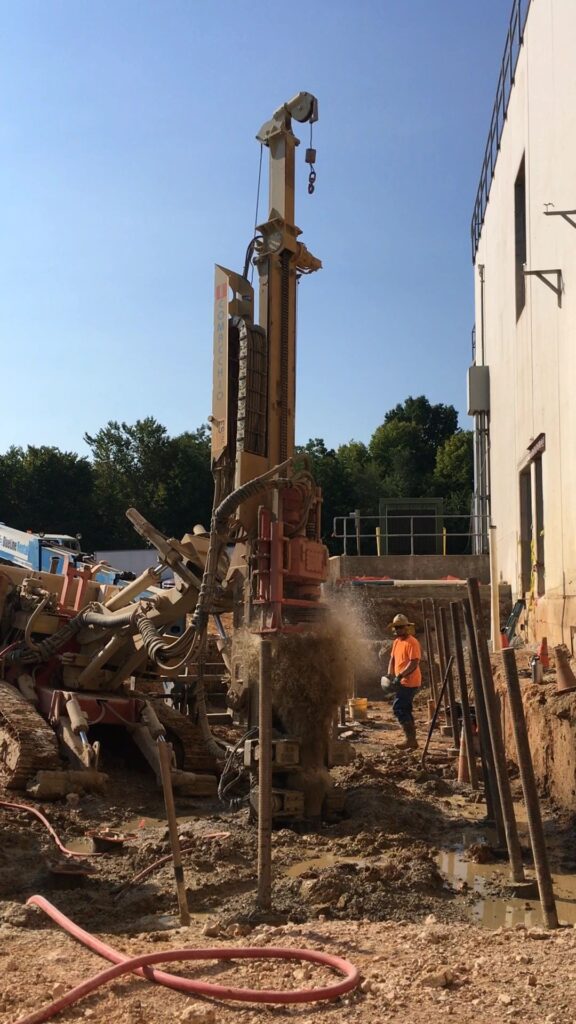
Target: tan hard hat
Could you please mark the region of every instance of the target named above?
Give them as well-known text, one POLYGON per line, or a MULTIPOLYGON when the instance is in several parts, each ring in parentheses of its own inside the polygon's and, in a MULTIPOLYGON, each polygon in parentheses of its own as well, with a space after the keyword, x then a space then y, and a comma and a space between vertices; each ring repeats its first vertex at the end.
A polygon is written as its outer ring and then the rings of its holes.
POLYGON ((395 615, 392 621, 391 626, 406 626, 413 625, 404 614, 400 613, 395 615))

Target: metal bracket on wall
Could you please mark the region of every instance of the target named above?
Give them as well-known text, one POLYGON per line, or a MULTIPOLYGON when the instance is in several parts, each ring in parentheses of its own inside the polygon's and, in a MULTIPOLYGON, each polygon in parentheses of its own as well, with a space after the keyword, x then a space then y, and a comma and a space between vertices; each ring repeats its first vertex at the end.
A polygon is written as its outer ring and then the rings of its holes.
POLYGON ((524 276, 534 276, 538 278, 549 288, 555 293, 557 297, 558 307, 561 308, 562 304, 563 280, 562 269, 530 270, 523 269, 524 276), (555 286, 547 277, 552 276, 556 278, 555 286))
POLYGON ((576 229, 576 209, 568 210, 563 210, 547 209, 554 205, 551 203, 546 203, 544 213, 545 216, 559 216, 563 218, 572 226, 576 229))

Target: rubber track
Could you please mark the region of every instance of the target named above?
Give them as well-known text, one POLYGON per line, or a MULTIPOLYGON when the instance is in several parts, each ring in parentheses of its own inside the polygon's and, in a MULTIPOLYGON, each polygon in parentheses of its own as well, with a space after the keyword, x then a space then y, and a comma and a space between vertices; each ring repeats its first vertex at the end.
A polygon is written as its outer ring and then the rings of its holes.
POLYGON ((168 705, 163 701, 154 701, 153 707, 161 723, 165 726, 169 733, 175 734, 180 741, 184 755, 183 763, 177 766, 185 771, 214 773, 216 769, 216 759, 207 752, 200 727, 190 719, 168 705))
POLYGON ((16 688, 5 682, 0 682, 0 763, 9 777, 6 785, 8 789, 25 789, 27 783, 39 770, 52 770, 61 768, 58 740, 50 726, 16 688))

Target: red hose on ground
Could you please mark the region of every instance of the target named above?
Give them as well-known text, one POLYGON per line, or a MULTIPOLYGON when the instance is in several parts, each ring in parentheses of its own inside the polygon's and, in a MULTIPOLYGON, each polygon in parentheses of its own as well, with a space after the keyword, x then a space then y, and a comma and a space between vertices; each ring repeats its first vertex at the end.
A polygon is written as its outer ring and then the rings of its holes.
POLYGON ((187 949, 167 950, 131 958, 100 941, 82 929, 60 912, 48 901, 38 894, 28 899, 27 904, 39 907, 68 933, 95 952, 116 964, 83 982, 49 1005, 18 1020, 15 1024, 41 1024, 107 982, 127 973, 135 973, 166 986, 191 994, 229 1000, 263 1003, 286 1004, 332 1000, 357 987, 360 977, 357 968, 343 958, 315 950, 266 947, 187 949), (299 960, 329 966, 344 975, 343 981, 316 989, 280 990, 255 990, 225 986, 183 978, 153 969, 151 965, 167 961, 265 959, 299 960))
POLYGON ((86 859, 87 857, 102 856, 102 853, 93 853, 79 852, 70 850, 65 847, 54 829, 46 817, 37 809, 31 806, 23 804, 0 801, 0 807, 23 811, 34 816, 39 819, 49 832, 54 840, 57 846, 65 856, 72 858, 79 858, 86 859))
MULTIPOLYGON (((139 882, 169 861, 173 860, 173 854, 171 853, 158 859, 143 869, 122 885, 115 894, 114 899, 118 899, 131 886, 139 882)), ((197 836, 203 840, 208 840, 228 838, 231 832, 214 832, 197 836)), ((182 847, 180 851, 181 855, 197 852, 197 847, 182 847)))

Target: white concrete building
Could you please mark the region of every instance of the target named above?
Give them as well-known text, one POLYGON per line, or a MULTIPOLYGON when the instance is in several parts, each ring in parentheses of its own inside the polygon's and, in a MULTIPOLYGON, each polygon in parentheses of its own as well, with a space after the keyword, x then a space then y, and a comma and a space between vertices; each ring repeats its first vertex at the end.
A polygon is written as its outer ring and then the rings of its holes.
POLYGON ((528 636, 572 645, 576 615, 576 0, 515 0, 472 225, 476 315, 475 363, 469 382, 469 411, 476 416, 476 512, 488 511, 496 530, 499 577, 512 585, 514 597, 527 597, 528 636), (483 387, 489 374, 489 403, 483 387))

